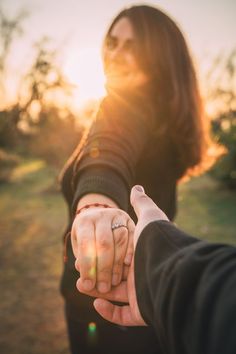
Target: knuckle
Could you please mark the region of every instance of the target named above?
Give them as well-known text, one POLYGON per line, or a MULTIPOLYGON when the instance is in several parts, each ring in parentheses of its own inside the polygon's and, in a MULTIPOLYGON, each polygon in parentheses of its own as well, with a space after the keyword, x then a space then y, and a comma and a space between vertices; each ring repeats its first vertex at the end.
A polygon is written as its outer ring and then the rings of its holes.
POLYGON ((107 212, 103 207, 102 209, 98 209, 99 216, 101 217, 106 216, 107 212))
POLYGON ((91 229, 91 220, 82 220, 80 219, 75 222, 74 223, 72 227, 73 232, 78 236, 76 237, 86 237, 86 235, 91 229))
POLYGON ((96 209, 92 209, 97 218, 103 219, 104 217, 104 219, 108 217, 108 215, 110 212, 110 210, 105 208, 94 208, 96 209))
POLYGON ((107 237, 102 237, 97 240, 97 245, 100 250, 105 250, 105 251, 110 249, 111 247, 111 243, 107 237))
POLYGON ((126 215, 125 211, 124 211, 121 209, 117 209, 116 214, 119 216, 124 216, 125 213, 126 215))
POLYGON ((82 215, 78 215, 78 217, 77 222, 79 227, 82 227, 82 225, 84 229, 85 228, 91 224, 91 217, 87 214, 80 214, 82 215))

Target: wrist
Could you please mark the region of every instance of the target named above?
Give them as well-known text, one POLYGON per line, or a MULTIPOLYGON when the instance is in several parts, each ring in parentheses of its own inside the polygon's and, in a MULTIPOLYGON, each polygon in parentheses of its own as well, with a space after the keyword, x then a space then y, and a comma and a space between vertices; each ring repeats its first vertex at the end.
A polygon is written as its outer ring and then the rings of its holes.
POLYGON ((104 203, 100 203, 96 202, 97 203, 93 203, 87 204, 77 209, 76 214, 75 212, 75 216, 79 214, 84 210, 86 210, 90 208, 94 208, 98 207, 103 208, 111 208, 113 207, 109 205, 104 203))
POLYGON ((76 214, 78 210, 84 206, 88 204, 92 204, 97 203, 106 204, 114 208, 119 208, 119 207, 112 199, 105 195, 97 193, 89 193, 80 198, 77 205, 76 212, 76 214))

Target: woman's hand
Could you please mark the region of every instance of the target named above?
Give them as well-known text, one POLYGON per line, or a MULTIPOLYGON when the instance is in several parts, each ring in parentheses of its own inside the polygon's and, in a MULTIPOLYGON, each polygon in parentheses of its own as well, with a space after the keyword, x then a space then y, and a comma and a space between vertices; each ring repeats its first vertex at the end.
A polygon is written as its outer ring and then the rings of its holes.
POLYGON ((80 278, 84 288, 88 291, 92 290, 95 286, 100 293, 105 293, 109 291, 111 287, 118 285, 121 281, 125 266, 130 266, 133 254, 133 243, 134 223, 127 213, 120 209, 113 207, 108 209, 100 207, 92 207, 84 210, 76 216, 73 224, 71 234, 73 251, 76 259, 75 266, 80 273, 80 278), (114 228, 112 231, 112 225, 114 228))
MULTIPOLYGON (((77 283, 77 287, 79 291, 88 295, 99 298, 94 301, 94 307, 101 316, 107 320, 122 326, 141 326, 146 325, 141 315, 137 300, 136 288, 135 287, 135 280, 134 257, 131 265, 129 268, 128 277, 117 286, 112 288, 111 291, 105 294, 101 295, 94 289, 90 292, 85 289, 83 284, 79 278, 77 283), (125 303, 125 306, 117 306, 109 301, 116 301, 125 303)), ((160 209, 157 206, 145 193, 141 186, 136 186, 132 188, 130 200, 133 207, 138 218, 138 222, 135 229, 134 240, 134 249, 143 230, 150 222, 161 220, 169 221, 164 212, 160 209)))

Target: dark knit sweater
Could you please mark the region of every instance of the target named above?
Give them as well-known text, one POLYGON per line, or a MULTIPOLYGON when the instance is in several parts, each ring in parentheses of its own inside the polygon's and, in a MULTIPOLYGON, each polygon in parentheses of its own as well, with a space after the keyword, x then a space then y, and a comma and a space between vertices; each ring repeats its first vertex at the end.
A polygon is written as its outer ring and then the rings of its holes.
POLYGON ((178 229, 171 223, 164 221, 157 221, 149 224, 143 231, 138 241, 135 256, 135 281, 138 305, 145 321, 155 329, 163 353, 170 354, 236 354, 236 248, 229 245, 207 243, 191 237, 178 229))
MULTIPOLYGON (((158 205, 162 208, 169 218, 173 220, 176 210, 176 183, 183 173, 183 169, 179 161, 177 151, 168 134, 163 137, 159 133, 160 121, 166 117, 153 118, 153 114, 148 101, 142 93, 138 92, 134 94, 108 95, 101 104, 97 117, 84 141, 67 165, 62 181, 62 190, 69 208, 69 219, 67 231, 70 230, 77 201, 84 195, 88 193, 101 193, 113 199, 123 210, 127 211, 135 219, 134 213, 129 203, 130 190, 134 184, 140 184, 144 186, 145 190, 158 205)), ((74 258, 69 241, 68 246, 68 261, 65 266, 62 282, 62 293, 69 302, 73 302, 74 306, 79 309, 82 319, 92 316, 98 317, 92 307, 90 298, 78 293, 75 287, 75 283, 79 276, 74 267, 74 258)))

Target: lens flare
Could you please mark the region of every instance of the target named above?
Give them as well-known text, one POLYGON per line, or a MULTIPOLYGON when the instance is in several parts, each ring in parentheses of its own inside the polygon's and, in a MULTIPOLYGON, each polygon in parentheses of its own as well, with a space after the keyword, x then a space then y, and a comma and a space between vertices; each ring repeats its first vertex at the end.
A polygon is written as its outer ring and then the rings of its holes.
POLYGON ((90 322, 88 325, 88 329, 89 333, 95 333, 97 328, 96 323, 94 322, 90 322))
POLYGON ((89 276, 94 277, 96 273, 96 268, 94 267, 92 267, 89 272, 89 276))
POLYGON ((91 347, 97 346, 96 345, 98 339, 97 326, 95 322, 91 322, 88 324, 87 337, 88 345, 91 347))

